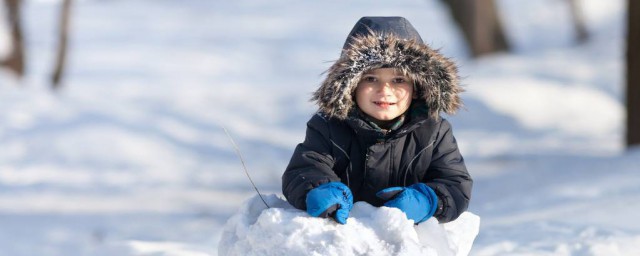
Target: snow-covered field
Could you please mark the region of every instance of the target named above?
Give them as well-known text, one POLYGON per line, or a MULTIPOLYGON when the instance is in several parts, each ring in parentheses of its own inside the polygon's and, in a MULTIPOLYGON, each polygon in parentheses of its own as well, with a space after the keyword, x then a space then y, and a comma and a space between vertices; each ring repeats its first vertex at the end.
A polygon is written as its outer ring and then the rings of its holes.
MULTIPOLYGON (((359 1, 216 1, 90 0, 74 1, 70 58, 65 88, 54 94, 46 85, 53 62, 59 0, 29 0, 23 5, 29 74, 21 81, 0 69, 0 255, 217 255, 224 224, 255 194, 223 130, 224 124, 240 147, 253 178, 263 194, 280 194, 280 177, 296 144, 303 139, 305 124, 316 108, 307 101, 333 59, 337 58, 345 36, 359 17, 369 15, 406 16, 427 42, 458 61, 467 92, 463 94, 467 109, 449 118, 475 182, 470 211, 481 218, 480 230, 469 255, 640 255, 640 222, 635 220, 640 209, 640 149, 624 150, 624 0, 581 0, 592 37, 587 44, 575 46, 565 0, 499 1, 509 38, 514 44, 516 52, 470 60, 459 32, 438 0, 359 1)), ((4 33, 0 33, 0 56, 6 54, 8 43, 4 33)), ((0 32, 7 29, 1 21, 0 32)))

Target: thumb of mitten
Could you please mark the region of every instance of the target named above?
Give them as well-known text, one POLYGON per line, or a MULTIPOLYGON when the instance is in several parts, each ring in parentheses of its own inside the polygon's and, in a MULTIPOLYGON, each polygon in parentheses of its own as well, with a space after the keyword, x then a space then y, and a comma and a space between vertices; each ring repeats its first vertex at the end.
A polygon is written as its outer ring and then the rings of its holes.
POLYGON ((376 193, 376 196, 381 199, 385 201, 388 201, 392 199, 397 195, 404 191, 405 188, 401 187, 391 187, 382 190, 376 193))
POLYGON ((335 219, 338 223, 342 224, 346 224, 349 214, 349 210, 348 208, 341 205, 341 206, 335 213, 335 219))

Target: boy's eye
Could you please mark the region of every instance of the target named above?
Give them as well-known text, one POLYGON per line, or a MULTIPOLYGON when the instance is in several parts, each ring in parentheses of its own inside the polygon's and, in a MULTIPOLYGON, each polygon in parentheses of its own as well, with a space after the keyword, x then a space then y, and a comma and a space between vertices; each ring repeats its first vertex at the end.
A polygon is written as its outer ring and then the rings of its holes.
POLYGON ((376 82, 377 80, 375 77, 371 76, 366 76, 365 78, 364 76, 364 81, 367 82, 376 82))
POLYGON ((405 83, 406 81, 406 79, 404 78, 394 78, 393 81, 395 83, 405 83))

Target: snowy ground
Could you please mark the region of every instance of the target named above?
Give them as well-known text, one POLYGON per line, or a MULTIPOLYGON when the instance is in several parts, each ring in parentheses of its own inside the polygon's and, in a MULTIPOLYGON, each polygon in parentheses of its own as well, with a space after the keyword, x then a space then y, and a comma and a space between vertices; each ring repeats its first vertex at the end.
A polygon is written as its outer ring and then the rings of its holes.
MULTIPOLYGON (((254 193, 220 125, 227 126, 242 151, 255 181, 264 194, 280 194, 280 177, 293 149, 304 137, 304 125, 315 109, 307 100, 322 78, 321 74, 337 56, 345 37, 358 17, 369 15, 397 15, 407 17, 430 44, 459 61, 467 92, 463 96, 468 109, 450 119, 475 183, 470 211, 481 217, 481 227, 470 255, 639 255, 640 223, 634 220, 640 208, 639 149, 624 151, 623 67, 624 1, 582 0, 592 38, 586 45, 574 46, 565 1, 499 1, 510 39, 515 43, 516 53, 491 56, 475 61, 468 59, 461 37, 437 0, 301 2, 288 0, 268 1, 121 1, 87 0, 75 2, 68 75, 64 90, 52 94, 46 85, 53 61, 58 0, 25 0, 24 17, 29 75, 21 81, 0 69, 0 255, 216 255, 223 225, 254 193)), ((7 40, 0 35, 0 55, 6 54, 7 40)))

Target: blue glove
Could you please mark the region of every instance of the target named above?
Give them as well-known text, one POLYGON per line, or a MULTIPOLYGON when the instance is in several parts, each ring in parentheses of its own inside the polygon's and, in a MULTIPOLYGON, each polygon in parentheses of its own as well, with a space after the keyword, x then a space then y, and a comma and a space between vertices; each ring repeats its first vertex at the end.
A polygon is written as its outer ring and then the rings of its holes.
POLYGON ((417 183, 407 187, 392 187, 384 189, 375 194, 376 196, 386 201, 385 206, 398 208, 406 214, 407 218, 415 221, 415 223, 420 223, 433 216, 437 208, 437 196, 434 190, 422 183, 417 183))
POLYGON ((330 182, 321 185, 311 190, 307 194, 306 200, 307 212, 314 217, 321 217, 325 218, 331 216, 340 224, 346 224, 346 221, 353 206, 353 195, 349 188, 344 184, 340 182, 330 182))

